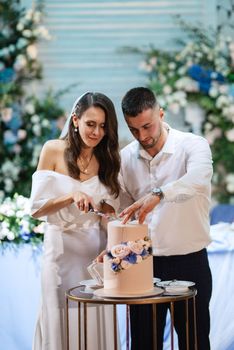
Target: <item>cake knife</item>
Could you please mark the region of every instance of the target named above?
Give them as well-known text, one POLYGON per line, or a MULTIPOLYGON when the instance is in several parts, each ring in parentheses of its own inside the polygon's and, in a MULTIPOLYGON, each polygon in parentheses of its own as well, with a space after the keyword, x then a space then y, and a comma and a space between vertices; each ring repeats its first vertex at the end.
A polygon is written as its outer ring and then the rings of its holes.
POLYGON ((100 211, 96 210, 92 208, 91 209, 90 207, 89 212, 91 212, 108 220, 108 221, 117 220, 118 220, 118 216, 117 216, 114 214, 106 214, 100 211))

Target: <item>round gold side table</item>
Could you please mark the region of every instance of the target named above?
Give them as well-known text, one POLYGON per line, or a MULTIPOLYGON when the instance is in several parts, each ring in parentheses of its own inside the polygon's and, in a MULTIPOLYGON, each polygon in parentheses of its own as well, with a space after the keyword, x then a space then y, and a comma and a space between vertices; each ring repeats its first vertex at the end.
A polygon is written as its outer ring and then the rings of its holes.
MULTIPOLYGON (((186 339, 186 349, 189 350, 189 314, 188 301, 192 298, 193 306, 193 310, 195 350, 198 350, 197 345, 196 315, 195 299, 197 292, 194 288, 190 289, 188 293, 181 295, 165 295, 163 289, 161 296, 138 298, 112 298, 98 297, 91 293, 89 294, 84 293, 85 286, 79 286, 69 289, 66 293, 66 320, 67 342, 67 350, 69 350, 69 301, 77 302, 78 312, 78 350, 87 350, 87 304, 94 304, 113 305, 113 316, 114 338, 114 350, 118 350, 117 339, 117 305, 126 305, 126 334, 127 350, 129 349, 129 305, 137 305, 150 304, 152 305, 153 325, 153 329, 156 330, 156 305, 163 303, 170 303, 170 316, 171 320, 170 324, 170 328, 171 350, 174 350, 174 304, 179 301, 185 301, 185 305, 186 339), (82 349, 81 339, 82 329, 84 340, 82 349), (81 319, 81 311, 83 311, 83 316, 81 319)), ((156 349, 156 332, 154 332, 153 339, 154 349, 156 349)))

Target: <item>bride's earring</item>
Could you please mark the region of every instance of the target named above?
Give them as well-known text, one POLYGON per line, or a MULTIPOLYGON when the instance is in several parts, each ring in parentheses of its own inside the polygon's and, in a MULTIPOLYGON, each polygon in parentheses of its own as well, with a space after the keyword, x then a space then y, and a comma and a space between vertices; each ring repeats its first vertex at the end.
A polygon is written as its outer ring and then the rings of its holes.
POLYGON ((76 133, 78 132, 78 128, 76 126, 74 129, 75 134, 76 133))

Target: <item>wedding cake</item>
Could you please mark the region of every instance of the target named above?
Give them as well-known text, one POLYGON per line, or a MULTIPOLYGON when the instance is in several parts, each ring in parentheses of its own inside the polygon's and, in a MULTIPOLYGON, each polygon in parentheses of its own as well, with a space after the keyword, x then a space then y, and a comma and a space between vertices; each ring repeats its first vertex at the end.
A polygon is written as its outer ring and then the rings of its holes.
POLYGON ((104 293, 112 296, 125 296, 144 295, 153 291, 154 290, 153 281, 153 263, 151 242, 148 236, 148 226, 144 224, 139 225, 136 221, 124 224, 117 220, 108 223, 108 236, 107 253, 104 258, 104 293))

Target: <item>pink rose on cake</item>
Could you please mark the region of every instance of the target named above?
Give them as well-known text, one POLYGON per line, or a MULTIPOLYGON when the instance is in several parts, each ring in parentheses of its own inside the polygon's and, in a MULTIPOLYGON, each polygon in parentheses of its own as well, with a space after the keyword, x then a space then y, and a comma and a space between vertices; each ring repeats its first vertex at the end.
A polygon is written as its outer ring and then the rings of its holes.
POLYGON ((127 256, 130 252, 131 251, 129 247, 125 244, 120 244, 113 246, 111 249, 111 253, 113 257, 117 257, 121 259, 122 259, 127 256))
POLYGON ((141 245, 147 249, 150 248, 152 244, 151 240, 147 237, 146 236, 144 240, 142 239, 141 238, 138 242, 141 244, 143 244, 141 245))
POLYGON ((121 264, 121 268, 124 270, 129 269, 127 268, 131 267, 132 264, 128 261, 126 260, 122 260, 121 264))
POLYGON ((144 247, 141 241, 145 242, 142 240, 140 241, 135 241, 137 242, 131 241, 130 240, 127 244, 131 251, 135 253, 136 254, 141 254, 143 250, 144 247))

